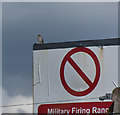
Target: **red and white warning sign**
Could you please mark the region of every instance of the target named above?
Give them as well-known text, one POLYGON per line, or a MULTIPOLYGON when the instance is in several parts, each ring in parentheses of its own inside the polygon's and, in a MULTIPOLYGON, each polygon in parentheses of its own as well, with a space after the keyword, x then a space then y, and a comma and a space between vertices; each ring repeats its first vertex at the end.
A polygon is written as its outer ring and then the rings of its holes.
POLYGON ((73 47, 63 48, 46 49, 46 48, 41 50, 38 46, 33 52, 34 76, 34 103, 39 103, 34 105, 34 111, 35 113, 42 112, 42 110, 45 110, 46 114, 47 112, 51 113, 58 110, 65 111, 70 110, 71 113, 74 113, 78 111, 92 112, 96 113, 102 111, 102 112, 107 111, 108 107, 110 106, 111 102, 102 103, 99 99, 99 97, 103 96, 107 93, 112 93, 112 91, 115 87, 113 83, 114 82, 118 85, 119 82, 118 77, 118 46, 116 45, 113 45, 109 46, 105 46, 102 48, 96 46, 82 47, 73 47), (83 104, 88 106, 83 106, 83 104))
POLYGON ((92 113, 92 115, 95 114, 100 114, 100 113, 104 115, 104 114, 108 112, 109 108, 112 104, 112 102, 85 102, 83 103, 70 103, 54 104, 48 104, 40 105, 38 108, 38 113, 40 114, 44 113, 49 114, 57 114, 62 115, 62 114, 66 115, 77 114, 84 115, 92 113))
MULTIPOLYGON (((99 80, 100 76, 100 65, 99 61, 97 57, 93 51, 87 48, 83 47, 77 47, 79 48, 75 48, 68 52, 65 56, 61 64, 60 72, 60 76, 62 84, 66 90, 68 92, 72 95, 77 96, 83 96, 89 94, 96 86, 99 80), (86 77, 86 75, 82 70, 77 64, 71 57, 73 55, 79 52, 83 52, 86 53, 91 57, 95 64, 96 70, 96 72, 94 82, 91 82, 91 81, 87 75, 86 77), (83 91, 76 91, 70 88, 68 84, 66 82, 64 73, 65 69, 65 65, 68 61, 73 68, 79 75, 79 77, 81 77, 86 83, 89 87, 89 88, 83 91)), ((90 66, 89 68, 91 68, 90 66)))

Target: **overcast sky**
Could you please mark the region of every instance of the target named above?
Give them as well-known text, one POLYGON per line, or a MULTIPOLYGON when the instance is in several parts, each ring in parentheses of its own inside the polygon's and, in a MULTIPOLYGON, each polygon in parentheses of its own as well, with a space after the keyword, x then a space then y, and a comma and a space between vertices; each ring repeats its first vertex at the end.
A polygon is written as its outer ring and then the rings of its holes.
POLYGON ((0 1, 7 2, 118 2, 120 0, 33 0, 35 1, 31 0, 2 0, 0 1))
POLYGON ((6 92, 8 96, 20 96, 18 95, 29 97, 27 96, 32 96, 32 45, 36 42, 36 38, 39 33, 43 36, 45 43, 57 42, 74 41, 97 39, 110 38, 114 38, 118 37, 118 2, 88 3, 89 2, 83 3, 39 3, 16 3, 4 2, 2 5, 2 36, 3 38, 2 45, 3 71, 3 87, 6 92))

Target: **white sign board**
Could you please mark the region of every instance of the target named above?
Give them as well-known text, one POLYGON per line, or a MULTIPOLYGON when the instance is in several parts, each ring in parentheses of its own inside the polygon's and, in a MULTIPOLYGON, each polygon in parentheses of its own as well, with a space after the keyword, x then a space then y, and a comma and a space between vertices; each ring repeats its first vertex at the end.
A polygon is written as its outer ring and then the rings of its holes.
POLYGON ((35 50, 33 51, 34 81, 34 103, 38 103, 34 105, 34 112, 37 113, 38 111, 38 106, 42 104, 53 103, 59 103, 80 102, 97 102, 99 101, 99 97, 104 95, 107 93, 111 93, 115 86, 113 82, 117 84, 118 86, 118 45, 110 45, 106 46, 103 46, 103 48, 96 46, 81 47, 63 48, 57 48, 49 49, 35 50))

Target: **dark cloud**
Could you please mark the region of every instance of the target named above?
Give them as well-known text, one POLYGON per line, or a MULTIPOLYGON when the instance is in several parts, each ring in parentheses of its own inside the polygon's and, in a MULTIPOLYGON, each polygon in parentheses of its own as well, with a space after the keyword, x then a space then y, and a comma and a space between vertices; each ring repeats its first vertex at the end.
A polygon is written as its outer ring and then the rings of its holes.
POLYGON ((5 3, 4 1, 2 10, 3 14, 2 18, 3 20, 2 30, 3 34, 3 87, 12 95, 20 94, 27 95, 32 95, 32 46, 36 41, 36 36, 40 33, 43 37, 45 42, 49 43, 50 42, 56 42, 73 41, 87 39, 91 39, 112 38, 118 36, 118 27, 117 29, 118 21, 118 8, 117 3, 16 3, 5 3))

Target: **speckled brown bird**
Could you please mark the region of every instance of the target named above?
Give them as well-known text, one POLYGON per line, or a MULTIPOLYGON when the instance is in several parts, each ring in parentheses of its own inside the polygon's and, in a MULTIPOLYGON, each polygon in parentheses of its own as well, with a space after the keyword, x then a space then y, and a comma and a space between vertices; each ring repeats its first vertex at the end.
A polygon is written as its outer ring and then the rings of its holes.
POLYGON ((39 43, 40 44, 44 44, 44 43, 43 39, 41 35, 38 35, 37 40, 39 43))

